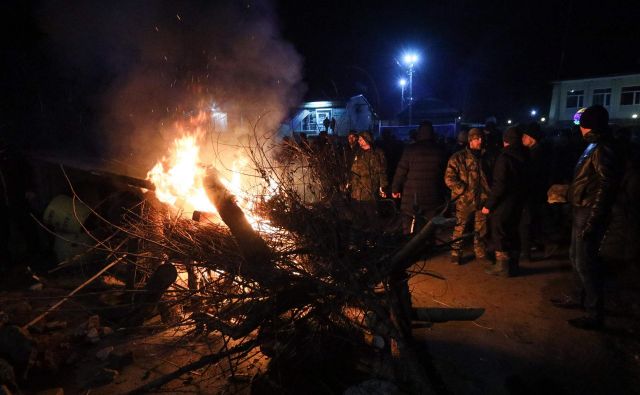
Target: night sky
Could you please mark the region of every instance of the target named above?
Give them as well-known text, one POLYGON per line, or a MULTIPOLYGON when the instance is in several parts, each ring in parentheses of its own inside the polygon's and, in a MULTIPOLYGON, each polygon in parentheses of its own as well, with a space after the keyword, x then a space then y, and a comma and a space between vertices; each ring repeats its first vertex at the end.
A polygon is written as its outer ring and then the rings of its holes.
MULTIPOLYGON (((400 106, 400 89, 397 84, 404 71, 397 63, 405 50, 416 50, 422 55, 414 79, 414 98, 439 98, 461 110, 466 121, 482 122, 488 117, 522 119, 532 107, 547 114, 552 80, 639 72, 640 2, 601 2, 601 6, 579 1, 518 2, 514 1, 321 1, 195 1, 183 2, 159 1, 118 2, 49 0, 29 2, 10 0, 0 4, 1 41, 0 82, 2 88, 0 128, 4 138, 14 138, 20 144, 50 144, 61 139, 71 141, 88 140, 93 131, 139 127, 135 118, 177 105, 193 88, 193 81, 200 82, 214 72, 232 76, 233 80, 215 80, 215 94, 223 97, 239 86, 248 91, 256 84, 263 88, 274 82, 271 75, 259 76, 260 70, 285 70, 277 79, 282 107, 293 107, 302 100, 341 99, 363 92, 382 118, 392 118, 400 106), (143 85, 137 92, 124 84, 133 74, 157 79, 155 90, 143 85), (250 53, 258 47, 247 45, 246 55, 233 50, 237 43, 247 44, 245 37, 264 37, 261 53, 250 53), (153 56, 163 57, 169 55, 165 64, 144 63, 153 56), (171 85, 171 96, 160 100, 162 84, 171 85), (237 58, 234 66, 223 64, 229 53, 237 58), (109 124, 104 123, 108 114, 121 115, 109 124), (127 112, 131 119, 122 119, 123 106, 127 112)), ((255 91, 256 101, 273 99, 262 91, 255 91)))
POLYGON ((546 114, 551 93, 551 82, 558 79, 609 74, 640 72, 640 2, 600 2, 601 6, 589 5, 590 1, 367 1, 353 0, 348 1, 323 1, 310 6, 305 2, 281 1, 277 7, 283 23, 285 38, 293 42, 304 58, 310 98, 342 97, 363 91, 384 116, 392 116, 399 106, 400 90, 396 83, 403 71, 396 63, 404 49, 415 49, 422 53, 423 60, 415 73, 414 98, 431 97, 444 99, 470 117, 482 120, 488 115, 517 117, 533 107, 546 114))

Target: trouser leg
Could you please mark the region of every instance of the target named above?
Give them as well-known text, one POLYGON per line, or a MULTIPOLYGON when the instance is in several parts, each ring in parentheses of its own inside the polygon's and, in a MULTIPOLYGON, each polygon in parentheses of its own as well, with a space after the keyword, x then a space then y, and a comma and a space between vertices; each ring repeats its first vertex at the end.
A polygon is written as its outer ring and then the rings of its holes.
POLYGON ((464 233, 467 224, 470 216, 473 211, 472 207, 456 204, 456 223, 452 235, 452 240, 456 240, 451 244, 452 250, 452 255, 456 256, 459 255, 462 249, 463 241, 460 239, 464 233))
POLYGON ((487 216, 483 214, 480 210, 475 210, 474 223, 474 252, 477 258, 482 258, 486 256, 487 233, 487 216))
POLYGON ((590 316, 597 318, 602 318, 604 311, 604 284, 602 263, 599 254, 599 249, 604 235, 604 231, 598 230, 595 235, 586 239, 581 235, 585 228, 587 219, 590 213, 588 208, 574 208, 574 214, 572 232, 572 243, 571 247, 572 263, 584 297, 584 306, 590 316))

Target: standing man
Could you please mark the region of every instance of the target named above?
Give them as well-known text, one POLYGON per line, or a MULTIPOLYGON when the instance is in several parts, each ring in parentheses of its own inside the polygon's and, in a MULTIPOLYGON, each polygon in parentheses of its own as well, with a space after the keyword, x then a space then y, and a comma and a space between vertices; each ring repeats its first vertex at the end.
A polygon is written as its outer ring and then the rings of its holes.
POLYGON ((325 129, 325 130, 323 131, 328 132, 331 122, 328 116, 326 116, 323 121, 323 125, 325 129))
POLYGON ((528 160, 528 153, 522 143, 522 132, 519 126, 508 128, 503 137, 503 149, 496 161, 493 173, 491 189, 488 200, 482 210, 483 215, 490 215, 491 233, 491 239, 495 249, 496 265, 485 271, 489 274, 507 277, 518 275, 520 250, 520 243, 518 229, 527 192, 527 185, 530 180, 526 173, 528 160))
POLYGON ((520 236, 522 251, 522 258, 530 261, 533 246, 545 251, 546 238, 544 235, 544 223, 547 218, 547 192, 550 186, 549 166, 548 166, 550 155, 540 142, 542 138, 542 134, 540 126, 537 122, 532 122, 523 130, 522 143, 528 150, 530 158, 528 176, 529 174, 529 193, 526 198, 520 226, 520 236))
POLYGON ((377 196, 386 197, 384 190, 388 185, 386 173, 386 160, 382 150, 373 148, 373 138, 370 132, 366 131, 360 133, 358 141, 360 150, 354 160, 351 169, 351 181, 350 183, 352 199, 359 202, 373 203, 373 210, 375 213, 375 203, 377 196))
POLYGON ((563 299, 551 300, 557 307, 584 307, 587 315, 568 320, 570 325, 583 329, 600 329, 604 322, 604 293, 603 268, 599 252, 609 222, 613 204, 616 198, 622 167, 616 154, 608 124, 609 116, 607 111, 603 106, 595 105, 585 109, 580 118, 579 125, 582 136, 589 144, 579 159, 575 168, 573 180, 568 191, 568 200, 572 206, 573 215, 570 256, 577 288, 573 294, 563 299))
POLYGON ((406 235, 416 233, 436 214, 437 208, 443 204, 443 197, 444 187, 441 176, 446 162, 446 152, 435 143, 433 127, 431 121, 424 121, 419 127, 416 134, 416 143, 409 145, 404 149, 393 178, 392 189, 392 197, 396 198, 402 198, 401 205, 403 233, 406 235))
MULTIPOLYGON (((452 240, 461 239, 466 226, 473 215, 474 221, 474 250, 476 259, 486 259, 486 240, 487 232, 486 217, 480 210, 488 197, 489 189, 489 182, 488 175, 491 167, 484 149, 482 148, 483 132, 477 128, 471 128, 468 133, 468 146, 452 155, 447 164, 444 181, 446 185, 451 191, 451 200, 455 201, 456 213, 456 224, 453 231, 452 240)), ((455 264, 461 264, 463 256, 462 249, 462 239, 452 242, 451 262, 455 264)))
POLYGON ((359 137, 358 132, 354 130, 350 130, 347 137, 347 145, 345 148, 345 159, 348 169, 350 170, 354 160, 360 150, 359 143, 358 144, 359 137))

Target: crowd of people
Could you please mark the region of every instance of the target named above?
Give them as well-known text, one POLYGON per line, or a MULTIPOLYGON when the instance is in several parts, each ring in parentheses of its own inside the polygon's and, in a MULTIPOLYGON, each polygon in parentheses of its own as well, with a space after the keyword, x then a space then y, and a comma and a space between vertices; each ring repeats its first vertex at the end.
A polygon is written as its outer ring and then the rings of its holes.
MULTIPOLYGON (((638 220, 634 201, 638 195, 638 152, 629 141, 629 131, 622 129, 612 133, 606 108, 596 105, 585 110, 575 131, 581 136, 544 134, 539 124, 515 125, 502 132, 493 124, 461 131, 456 141, 448 141, 438 137, 430 121, 422 122, 413 135, 412 141, 404 147, 387 134, 377 146, 370 132, 349 132, 344 149, 349 174, 345 191, 365 216, 376 217, 380 199, 392 198, 399 207, 403 233, 408 236, 414 234, 432 218, 440 213, 448 200, 455 216, 455 223, 450 242, 452 264, 461 264, 470 258, 463 254, 464 241, 472 234, 474 259, 486 265, 488 274, 506 277, 518 276, 521 260, 542 259, 550 257, 561 242, 563 222, 572 221, 570 233, 570 258, 575 279, 575 289, 551 301, 556 306, 566 308, 584 308, 586 315, 569 321, 571 325, 581 328, 592 329, 601 327, 604 319, 603 296, 603 268, 600 251, 614 207, 618 202, 638 220), (564 205, 549 205, 548 192, 553 184, 565 184, 564 205)), ((333 145, 325 132, 315 143, 316 153, 333 145)))

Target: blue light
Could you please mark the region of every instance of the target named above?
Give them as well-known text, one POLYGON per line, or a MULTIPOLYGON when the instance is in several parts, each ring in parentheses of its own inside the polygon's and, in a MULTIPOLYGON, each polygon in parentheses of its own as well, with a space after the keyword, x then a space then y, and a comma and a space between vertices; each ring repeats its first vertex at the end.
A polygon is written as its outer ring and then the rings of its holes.
POLYGON ((403 60, 406 65, 408 65, 412 66, 419 61, 419 56, 415 53, 407 53, 403 55, 403 60))
POLYGON ((401 78, 398 82, 401 87, 404 87, 406 85, 407 81, 406 79, 402 78, 401 78))

